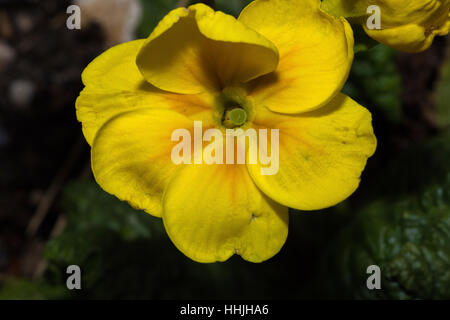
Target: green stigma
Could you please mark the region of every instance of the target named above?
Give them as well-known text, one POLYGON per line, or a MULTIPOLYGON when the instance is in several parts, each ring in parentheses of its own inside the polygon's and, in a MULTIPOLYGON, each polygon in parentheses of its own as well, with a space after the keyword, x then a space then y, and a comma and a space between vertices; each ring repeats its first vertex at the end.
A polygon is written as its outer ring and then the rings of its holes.
POLYGON ((247 114, 245 110, 241 108, 233 108, 229 113, 229 117, 231 122, 235 125, 239 126, 243 124, 247 121, 247 114))
POLYGON ((247 117, 247 113, 243 108, 237 107, 235 107, 226 111, 224 119, 224 125, 227 127, 231 128, 243 125, 247 120, 248 116, 247 117))

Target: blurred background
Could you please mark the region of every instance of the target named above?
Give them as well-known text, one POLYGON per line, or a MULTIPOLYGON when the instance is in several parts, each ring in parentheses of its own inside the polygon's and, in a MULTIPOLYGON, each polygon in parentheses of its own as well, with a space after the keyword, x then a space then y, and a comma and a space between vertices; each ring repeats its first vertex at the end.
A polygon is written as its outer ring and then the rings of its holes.
MULTIPOLYGON (((372 112, 379 145, 375 156, 370 159, 357 192, 338 206, 317 212, 291 211, 289 237, 281 252, 266 263, 252 265, 235 256, 225 263, 199 264, 188 259, 173 246, 166 234, 160 220, 135 210, 100 189, 91 176, 88 146, 81 134, 81 126, 76 120, 74 103, 82 87, 80 74, 90 61, 110 46, 136 38, 147 37, 160 19, 173 8, 200 1, 166 0, 52 0, 0 0, 0 299, 199 299, 203 298, 298 299, 450 299, 450 41, 444 37, 436 38, 431 49, 419 54, 405 54, 381 45, 357 53, 350 77, 344 91, 372 112), (75 264, 82 269, 82 290, 67 290, 66 285, 66 267, 75 264), (381 266, 382 290, 368 290, 366 268, 373 264, 381 266), (67 9, 72 3, 81 7, 81 30, 70 30, 66 27, 67 9)), ((204 1, 216 9, 236 16, 249 1, 243 0, 204 1)))

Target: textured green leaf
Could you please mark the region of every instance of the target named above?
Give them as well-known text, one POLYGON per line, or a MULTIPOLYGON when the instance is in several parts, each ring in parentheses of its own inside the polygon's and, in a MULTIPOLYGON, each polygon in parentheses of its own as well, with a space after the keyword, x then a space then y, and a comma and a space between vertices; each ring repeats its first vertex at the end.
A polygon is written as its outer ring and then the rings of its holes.
POLYGON ((322 290, 319 294, 323 297, 367 299, 450 299, 450 174, 445 183, 439 186, 431 187, 419 196, 406 198, 398 202, 378 201, 364 208, 349 225, 341 231, 324 254, 317 280, 314 287, 322 290), (381 290, 369 290, 366 285, 366 281, 369 276, 366 272, 369 265, 378 265, 381 270, 381 290))

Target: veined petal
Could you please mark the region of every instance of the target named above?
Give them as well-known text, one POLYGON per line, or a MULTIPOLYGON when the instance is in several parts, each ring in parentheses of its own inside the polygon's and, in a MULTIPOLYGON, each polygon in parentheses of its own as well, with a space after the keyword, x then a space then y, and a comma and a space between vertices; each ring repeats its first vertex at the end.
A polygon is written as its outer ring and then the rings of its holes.
POLYGON ((278 62, 278 52, 275 46, 268 40, 232 17, 221 12, 216 12, 204 4, 196 4, 187 8, 179 8, 172 11, 162 20, 145 42, 137 57, 137 64, 145 79, 153 85, 164 90, 178 93, 191 94, 207 91, 219 91, 224 87, 244 83, 257 77, 275 70, 278 62))
POLYGON ((180 95, 166 92, 154 87, 147 83, 138 69, 135 61, 138 52, 145 40, 135 40, 111 48, 92 61, 82 73, 82 78, 85 88, 77 99, 76 104, 77 118, 82 124, 83 132, 87 141, 91 146, 97 132, 103 124, 113 117, 121 113, 135 110, 153 108, 165 108, 174 110, 189 116, 199 117, 199 113, 209 110, 213 104, 213 97, 206 93, 202 95, 180 95))
POLYGON ((171 150, 178 142, 171 141, 172 132, 176 129, 192 129, 193 123, 188 118, 174 111, 162 109, 144 109, 121 114, 107 122, 99 131, 94 141, 91 156, 93 173, 98 184, 106 191, 129 203, 134 207, 142 209, 155 216, 161 216, 161 199, 164 189, 178 167, 171 160, 171 150))
POLYGON ((187 165, 180 169, 169 185, 165 193, 163 203, 163 221, 169 236, 179 250, 193 260, 206 263, 226 260, 235 253, 240 255, 246 260, 253 262, 260 262, 268 259, 275 255, 282 247, 286 239, 288 231, 288 210, 264 196, 256 187, 249 176, 245 165, 187 165))
POLYGON ((347 78, 353 59, 353 33, 350 26, 343 18, 337 19, 320 10, 320 0, 305 0, 299 1, 277 0, 257 0, 247 5, 238 19, 273 42, 278 47, 280 58, 278 68, 272 73, 254 80, 250 89, 254 97, 273 111, 284 113, 298 113, 316 109, 327 103, 336 94, 341 90, 347 78))
POLYGON ((300 115, 292 116, 277 114, 269 111, 256 113, 254 124, 262 128, 279 129, 279 171, 274 175, 261 175, 261 166, 257 164, 248 164, 250 174, 258 187, 267 195, 274 200, 286 206, 302 210, 316 210, 332 206, 342 201, 352 194, 358 188, 361 173, 365 166, 367 159, 374 153, 376 146, 376 141, 371 123, 371 116, 370 112, 343 94, 339 94, 335 99, 321 109, 300 115))

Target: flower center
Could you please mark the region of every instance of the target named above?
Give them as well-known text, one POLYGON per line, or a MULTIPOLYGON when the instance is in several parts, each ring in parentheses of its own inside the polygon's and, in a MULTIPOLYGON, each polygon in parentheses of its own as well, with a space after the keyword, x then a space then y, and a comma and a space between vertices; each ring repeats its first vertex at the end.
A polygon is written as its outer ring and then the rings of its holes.
POLYGON ((252 103, 245 94, 244 89, 233 87, 226 87, 223 91, 216 99, 214 110, 214 116, 217 122, 217 124, 223 128, 227 128, 231 129, 245 126, 252 119, 252 103))
POLYGON ((243 125, 247 120, 247 112, 241 107, 231 107, 226 110, 224 114, 224 117, 222 121, 223 125, 228 128, 234 128, 243 125))

